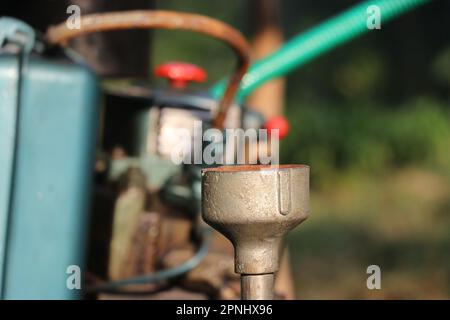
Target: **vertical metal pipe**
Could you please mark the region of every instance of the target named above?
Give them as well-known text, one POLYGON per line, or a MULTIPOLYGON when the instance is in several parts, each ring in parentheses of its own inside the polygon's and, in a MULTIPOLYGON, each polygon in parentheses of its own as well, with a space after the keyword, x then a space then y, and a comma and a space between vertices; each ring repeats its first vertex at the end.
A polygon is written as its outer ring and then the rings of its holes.
POLYGON ((273 272, 266 274, 258 274, 254 275, 242 274, 241 277, 241 300, 272 300, 273 298, 274 276, 273 272))

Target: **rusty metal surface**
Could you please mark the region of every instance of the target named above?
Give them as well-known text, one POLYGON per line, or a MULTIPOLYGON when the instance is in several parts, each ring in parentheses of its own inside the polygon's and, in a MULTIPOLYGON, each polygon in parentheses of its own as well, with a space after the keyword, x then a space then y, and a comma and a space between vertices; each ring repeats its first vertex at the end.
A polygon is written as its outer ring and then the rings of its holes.
POLYGON ((249 45, 241 33, 224 22, 201 15, 158 10, 135 10, 131 11, 114 12, 85 15, 81 17, 81 29, 68 29, 65 22, 49 28, 46 35, 49 42, 55 44, 66 45, 69 40, 78 36, 95 32, 114 30, 160 28, 165 29, 193 31, 211 36, 226 43, 230 47, 234 50, 238 57, 238 62, 234 72, 230 78, 227 88, 219 104, 219 109, 214 120, 213 125, 217 128, 222 129, 227 112, 233 100, 239 86, 241 80, 249 67, 250 59, 250 52, 249 45))
POLYGON ((131 187, 121 194, 118 198, 115 205, 114 213, 112 237, 110 246, 109 263, 109 279, 116 280, 129 277, 135 275, 134 265, 131 264, 132 258, 132 253, 134 248, 132 239, 138 224, 139 218, 144 209, 145 201, 145 190, 135 187, 131 187))
MULTIPOLYGON (((196 292, 202 292, 215 299, 222 299, 225 297, 228 299, 237 299, 239 296, 239 291, 230 290, 229 282, 239 280, 233 269, 233 260, 231 256, 227 254, 210 251, 198 266, 187 273, 185 277, 181 279, 180 284, 183 288, 196 292)), ((164 268, 173 268, 183 263, 193 256, 196 249, 191 245, 187 245, 182 248, 175 248, 164 257, 162 264, 164 268)))
MULTIPOLYGON (((309 167, 300 165, 266 166, 252 165, 254 166, 226 166, 202 170, 202 215, 204 220, 213 227, 222 233, 233 243, 235 250, 235 272, 245 275, 253 275, 272 274, 279 270, 279 257, 281 252, 283 236, 290 230, 306 219, 309 214, 309 167)), ((253 299, 263 296, 273 295, 273 281, 264 281, 259 278, 247 278, 248 286, 243 287, 242 297, 253 299), (257 292, 255 288, 262 288, 266 293, 257 292)))
POLYGON ((160 214, 156 212, 144 212, 139 217, 136 229, 132 237, 131 249, 128 255, 128 266, 133 269, 129 274, 135 276, 143 274, 148 274, 155 271, 158 261, 158 248, 160 237, 162 218, 160 214))
POLYGON ((179 287, 175 286, 161 291, 149 294, 145 294, 145 293, 137 295, 121 294, 100 294, 98 297, 99 300, 208 300, 208 295, 199 292, 195 292, 179 287))

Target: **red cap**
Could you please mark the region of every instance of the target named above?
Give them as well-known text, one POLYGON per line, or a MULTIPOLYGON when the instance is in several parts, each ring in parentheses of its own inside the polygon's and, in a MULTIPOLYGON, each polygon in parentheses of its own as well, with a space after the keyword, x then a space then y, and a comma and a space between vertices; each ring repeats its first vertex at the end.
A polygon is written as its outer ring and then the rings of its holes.
POLYGON ((186 63, 182 62, 170 62, 157 66, 155 70, 155 75, 169 79, 172 86, 178 88, 182 88, 186 87, 187 82, 192 81, 201 83, 205 81, 207 77, 206 72, 201 68, 193 64, 186 63))
POLYGON ((271 130, 276 129, 280 130, 279 131, 279 139, 282 139, 287 136, 289 129, 289 123, 287 119, 285 117, 281 116, 276 116, 271 118, 265 123, 263 127, 267 129, 270 135, 271 130))

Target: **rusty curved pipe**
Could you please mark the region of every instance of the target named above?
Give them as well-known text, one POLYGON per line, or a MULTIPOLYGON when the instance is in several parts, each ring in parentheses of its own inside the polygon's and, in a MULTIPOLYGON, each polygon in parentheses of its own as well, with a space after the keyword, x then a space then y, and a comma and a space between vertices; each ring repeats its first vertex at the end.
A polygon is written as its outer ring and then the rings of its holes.
POLYGON ((224 22, 208 17, 197 14, 183 13, 170 11, 156 10, 135 10, 131 11, 113 12, 86 15, 81 17, 81 29, 68 29, 65 22, 58 25, 49 27, 46 34, 46 38, 51 43, 65 46, 69 40, 76 37, 94 32, 129 29, 147 29, 154 28, 191 31, 204 34, 225 42, 238 55, 238 61, 234 73, 230 78, 224 93, 220 101, 218 111, 213 122, 213 126, 219 129, 223 129, 225 117, 238 89, 241 80, 249 67, 250 61, 250 49, 249 45, 241 33, 224 22))

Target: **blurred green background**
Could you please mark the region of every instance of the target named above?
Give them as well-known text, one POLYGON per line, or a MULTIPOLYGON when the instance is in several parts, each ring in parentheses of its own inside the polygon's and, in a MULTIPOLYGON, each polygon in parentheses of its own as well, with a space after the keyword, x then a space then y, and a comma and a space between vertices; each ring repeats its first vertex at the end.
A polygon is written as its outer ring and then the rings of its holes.
MULTIPOLYGON (((288 239, 298 299, 343 298, 450 298, 450 120, 449 87, 450 81, 449 2, 437 0, 386 24, 382 27, 333 51, 287 76, 286 112, 291 124, 290 134, 281 145, 282 163, 304 163, 312 166, 311 218, 292 233, 288 239), (373 264, 380 265, 382 274, 382 290, 368 290, 366 286, 366 268, 373 264)), ((232 53, 219 43, 202 36, 183 32, 155 31, 153 64, 177 59, 205 66, 212 84, 230 72, 234 62, 232 53)), ((282 25, 286 39, 353 5, 358 1, 283 0, 281 4, 282 25)), ((156 2, 158 8, 200 13, 224 20, 239 29, 251 40, 253 31, 249 1, 215 1, 173 0, 156 2)))

